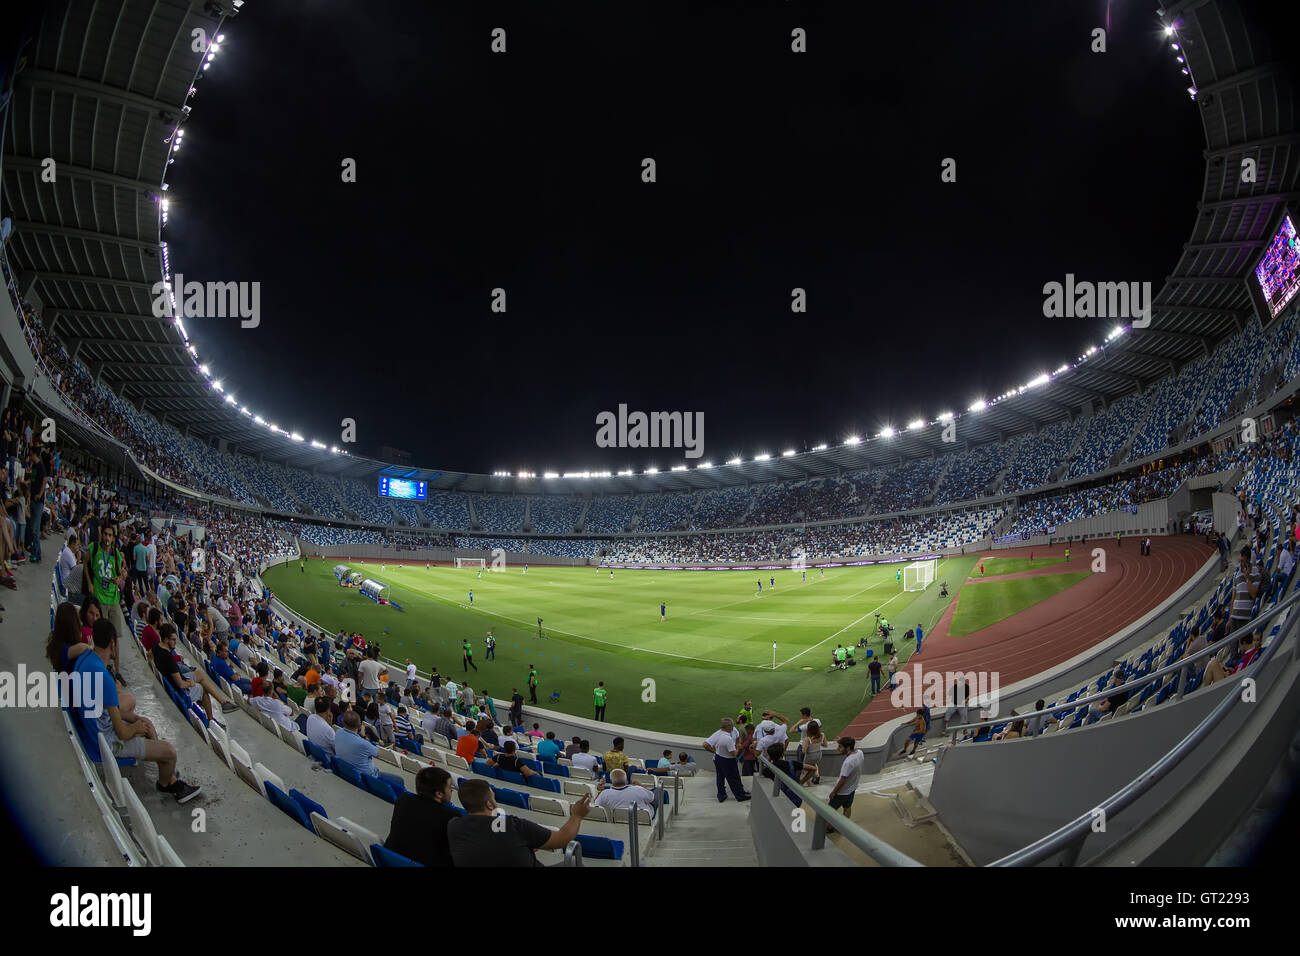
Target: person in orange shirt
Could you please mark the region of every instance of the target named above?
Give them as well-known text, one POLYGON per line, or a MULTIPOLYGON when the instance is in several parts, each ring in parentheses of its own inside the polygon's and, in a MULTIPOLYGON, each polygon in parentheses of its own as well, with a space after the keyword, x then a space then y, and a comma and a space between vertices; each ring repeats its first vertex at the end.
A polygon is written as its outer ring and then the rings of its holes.
POLYGON ((469 732, 458 738, 456 746, 456 754, 467 762, 471 763, 480 756, 487 757, 486 751, 479 736, 473 732, 469 732))

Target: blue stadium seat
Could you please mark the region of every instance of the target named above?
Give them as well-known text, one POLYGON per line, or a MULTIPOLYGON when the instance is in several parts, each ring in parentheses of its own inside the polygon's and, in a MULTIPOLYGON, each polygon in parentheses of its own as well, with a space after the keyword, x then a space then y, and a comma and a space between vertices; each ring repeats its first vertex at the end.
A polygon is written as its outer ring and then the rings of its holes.
POLYGON ((387 782, 375 777, 367 776, 360 777, 362 787, 369 792, 378 796, 390 803, 395 803, 397 796, 392 787, 387 782))
POLYGON ((325 752, 322 748, 308 740, 305 740, 303 745, 306 753, 310 758, 320 763, 328 768, 331 762, 331 756, 325 752))
POLYGON ((575 838, 581 846, 584 858, 612 860, 621 860, 623 856, 624 846, 623 842, 605 837, 582 834, 578 834, 575 838))
POLYGON ((525 777, 521 772, 504 770, 496 768, 496 777, 504 782, 521 786, 525 784, 525 777))
POLYGON ((370 848, 372 857, 377 867, 422 867, 423 865, 406 857, 389 850, 380 844, 372 844, 370 848))
POLYGON ((300 805, 277 787, 268 781, 263 784, 270 802, 311 832, 315 832, 308 815, 300 805))
POLYGON ((528 794, 505 788, 492 787, 495 801, 499 806, 511 806, 526 810, 529 809, 528 794))
POLYGON ((314 812, 319 814, 322 818, 329 819, 325 809, 319 804, 296 789, 290 789, 289 795, 302 809, 310 818, 310 814, 314 812))
POLYGON ((364 788, 361 776, 358 770, 350 764, 336 758, 331 758, 331 768, 337 776, 360 788, 364 788))

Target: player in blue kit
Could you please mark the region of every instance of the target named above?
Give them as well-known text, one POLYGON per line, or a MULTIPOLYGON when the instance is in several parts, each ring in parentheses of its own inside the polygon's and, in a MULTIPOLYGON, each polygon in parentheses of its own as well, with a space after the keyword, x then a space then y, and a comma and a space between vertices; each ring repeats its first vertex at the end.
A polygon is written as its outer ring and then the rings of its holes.
POLYGON ((661 615, 661 622, 666 619, 666 603, 661 603, 660 609, 661 615))
POLYGON ((775 579, 773 576, 770 580, 770 585, 771 589, 775 589, 775 579))
POLYGON ((761 579, 760 578, 757 582, 757 584, 758 592, 761 593, 762 587, 761 583, 761 579))
POLYGON ((469 602, 472 607, 473 605, 473 593, 471 589, 469 592, 469 602))

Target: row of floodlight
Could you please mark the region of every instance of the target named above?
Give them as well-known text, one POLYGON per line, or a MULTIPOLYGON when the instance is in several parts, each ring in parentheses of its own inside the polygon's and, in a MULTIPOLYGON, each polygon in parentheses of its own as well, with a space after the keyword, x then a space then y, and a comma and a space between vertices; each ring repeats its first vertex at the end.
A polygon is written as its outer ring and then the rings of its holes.
MULTIPOLYGON (((163 256, 164 289, 170 301, 173 323, 194 363, 196 371, 201 373, 214 393, 221 395, 224 402, 257 425, 267 428, 271 432, 294 442, 305 443, 316 449, 346 455, 347 451, 314 439, 307 441, 301 433, 280 428, 277 424, 266 420, 240 403, 234 395, 226 392, 221 380, 214 377, 209 364, 200 363, 196 346, 188 337, 172 285, 168 245, 164 240, 161 244, 163 256)), ((225 39, 225 34, 218 34, 205 51, 201 70, 207 71, 221 49, 225 39)), ((178 123, 169 141, 171 154, 168 165, 172 163, 184 142, 185 129, 178 123)), ((160 201, 162 226, 167 226, 170 203, 168 198, 162 197, 160 201)), ((197 92, 192 84, 187 93, 187 100, 197 92)), ((243 7, 243 0, 234 0, 235 8, 243 7)), ((164 191, 169 190, 169 184, 165 182, 161 185, 164 191)), ((187 116, 190 109, 188 105, 182 109, 187 116)))
MULTIPOLYGON (((992 399, 977 398, 966 410, 971 414, 977 414, 1006 400, 1044 386, 1086 362, 1101 349, 1091 345, 1075 362, 1061 365, 1054 373, 1042 373, 1023 385, 1008 391, 992 399)), ((916 432, 928 427, 946 426, 958 417, 950 410, 939 414, 934 420, 917 419, 908 423, 905 430, 886 425, 875 435, 875 440, 889 440, 904 432, 916 432)), ((628 477, 638 474, 634 469, 624 469, 612 474, 608 472, 544 472, 542 477, 548 479, 628 477)), ((535 478, 537 474, 527 471, 513 473, 507 470, 493 471, 493 477, 535 478)), ((1103 348, 1126 333, 1127 327, 1117 325, 1105 338, 1103 348)), ((843 440, 841 447, 853 447, 870 440, 857 435, 851 435, 843 440)), ((758 453, 749 461, 757 463, 769 462, 773 456, 767 453, 758 453)), ((829 450, 829 445, 822 442, 803 454, 814 454, 829 450)), ((706 470, 716 467, 710 460, 695 464, 695 470, 706 470)), ((726 461, 725 466, 738 466, 745 463, 743 457, 737 456, 726 461)), ((781 458, 792 458, 800 453, 788 448, 781 453, 781 458)), ((659 474, 657 467, 649 467, 640 472, 641 476, 659 474)), ((681 464, 669 468, 671 472, 689 471, 689 465, 681 464)))

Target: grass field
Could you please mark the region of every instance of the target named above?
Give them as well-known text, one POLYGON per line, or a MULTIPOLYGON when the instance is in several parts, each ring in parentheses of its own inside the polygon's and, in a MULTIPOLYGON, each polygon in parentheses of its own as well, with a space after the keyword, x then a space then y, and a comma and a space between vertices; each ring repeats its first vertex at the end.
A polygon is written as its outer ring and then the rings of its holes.
MULTIPOLYGON (((1017 573, 1064 563, 1064 557, 1044 558, 1036 557, 1032 563, 1027 558, 1005 559, 987 558, 984 563, 986 577, 991 576, 1017 573)), ((978 567, 975 567, 975 575, 978 580, 978 567)))
MULTIPOLYGON (((463 676, 459 642, 472 638, 479 673, 469 672, 472 687, 506 699, 517 686, 526 694, 528 664, 537 666, 541 707, 593 717, 592 687, 602 679, 608 689, 608 722, 705 737, 721 715, 734 715, 744 698, 788 716, 808 705, 836 733, 868 703, 866 668, 830 671, 830 650, 873 632, 876 611, 896 625, 895 639, 919 622, 930 630, 973 566, 974 556, 942 560, 936 580, 949 582, 950 596, 941 600, 937 583, 924 592, 905 593, 894 575, 902 565, 827 569, 824 580, 817 569, 808 570, 806 582, 791 570, 762 572, 764 592, 757 594, 758 572, 615 571, 534 565, 525 576, 517 566, 499 573, 390 565, 381 573, 377 563, 347 562, 354 568, 391 586, 391 599, 404 608, 381 607, 334 582, 332 558, 270 569, 262 577, 283 601, 326 629, 355 631, 381 643, 384 656, 401 662, 410 657, 424 673, 435 664, 443 675, 463 676), (496 661, 484 661, 484 639, 489 628, 497 639, 496 661), (537 637, 537 617, 543 618, 545 639, 537 637), (667 620, 659 621, 659 603, 667 603, 667 620), (548 701, 558 689, 560 701, 548 701)), ((913 650, 910 643, 900 651, 900 661, 913 650)))
POLYGON ((1091 574, 1089 570, 994 581, 972 581, 964 588, 949 628, 950 636, 962 636, 972 633, 1026 609, 1079 582, 1091 574))

